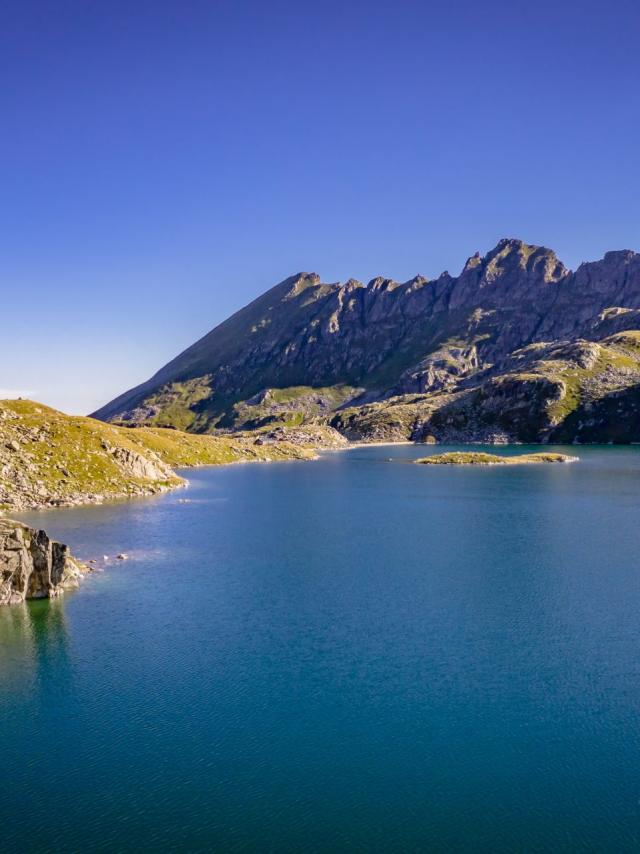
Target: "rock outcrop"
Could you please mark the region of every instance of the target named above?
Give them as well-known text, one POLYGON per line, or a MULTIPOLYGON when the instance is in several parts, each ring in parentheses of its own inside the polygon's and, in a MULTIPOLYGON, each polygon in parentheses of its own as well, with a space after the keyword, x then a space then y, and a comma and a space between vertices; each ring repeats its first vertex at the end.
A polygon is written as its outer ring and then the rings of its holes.
POLYGON ((151 481, 170 481, 174 474, 170 467, 165 465, 155 453, 148 451, 146 456, 129 448, 111 445, 108 441, 103 441, 102 446, 114 459, 126 475, 136 478, 151 481))
POLYGON ((82 575, 89 570, 72 557, 66 545, 51 540, 43 530, 36 530, 16 521, 0 518, 0 605, 18 603, 26 599, 43 598, 54 598, 60 595, 65 588, 77 586, 82 575))
POLYGON ((365 285, 352 279, 342 284, 324 284, 316 274, 302 273, 287 279, 221 324, 142 385, 120 396, 95 414, 99 418, 115 422, 172 426, 198 433, 279 424, 328 423, 349 437, 371 439, 420 438, 424 433, 440 438, 546 441, 559 436, 570 441, 611 436, 616 441, 638 441, 633 415, 640 379, 640 353, 630 339, 640 331, 640 255, 630 251, 608 252, 602 260, 583 264, 573 273, 548 249, 505 238, 485 256, 472 255, 457 278, 446 273, 431 281, 419 275, 404 283, 378 277, 365 285), (612 412, 629 406, 621 429, 607 422, 612 412), (614 404, 599 403, 614 394, 614 404))

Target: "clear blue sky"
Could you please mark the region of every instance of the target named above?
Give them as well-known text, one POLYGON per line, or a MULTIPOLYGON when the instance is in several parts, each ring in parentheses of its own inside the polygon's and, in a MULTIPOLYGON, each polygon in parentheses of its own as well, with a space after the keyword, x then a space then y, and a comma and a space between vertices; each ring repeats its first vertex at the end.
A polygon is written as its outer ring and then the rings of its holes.
POLYGON ((458 272, 468 255, 510 235, 552 247, 570 267, 613 248, 640 248, 640 9, 636 2, 517 2, 408 2, 277 2, 166 0, 5 1, 0 10, 0 279, 2 291, 0 393, 23 392, 70 412, 87 412, 153 373, 168 359, 259 293, 297 270, 317 271, 327 281, 385 275, 403 280, 417 273, 458 272))

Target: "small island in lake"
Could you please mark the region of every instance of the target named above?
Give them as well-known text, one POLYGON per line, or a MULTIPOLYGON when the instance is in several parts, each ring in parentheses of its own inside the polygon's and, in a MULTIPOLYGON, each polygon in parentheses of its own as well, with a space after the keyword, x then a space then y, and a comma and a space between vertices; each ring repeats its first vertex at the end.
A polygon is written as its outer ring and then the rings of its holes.
POLYGON ((546 463, 566 463, 578 461, 578 457, 571 456, 559 453, 545 452, 538 452, 530 454, 524 454, 509 456, 501 456, 484 452, 448 452, 418 459, 414 462, 421 464, 438 465, 504 465, 546 463))

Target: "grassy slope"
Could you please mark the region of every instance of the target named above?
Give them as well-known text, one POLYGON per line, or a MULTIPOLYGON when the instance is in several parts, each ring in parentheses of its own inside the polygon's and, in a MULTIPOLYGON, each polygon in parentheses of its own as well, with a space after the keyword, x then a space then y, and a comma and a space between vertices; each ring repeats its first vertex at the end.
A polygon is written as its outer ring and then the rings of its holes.
POLYGON ((255 436, 220 437, 187 434, 176 430, 157 428, 121 428, 89 418, 69 416, 43 405, 24 400, 0 401, 0 505, 9 506, 31 506, 89 500, 96 496, 113 497, 157 492, 180 484, 180 478, 163 468, 163 464, 171 468, 236 462, 311 458, 315 454, 310 446, 297 446, 285 441, 255 445, 255 436), (114 448, 140 455, 160 471, 155 478, 132 475, 114 453, 114 448))

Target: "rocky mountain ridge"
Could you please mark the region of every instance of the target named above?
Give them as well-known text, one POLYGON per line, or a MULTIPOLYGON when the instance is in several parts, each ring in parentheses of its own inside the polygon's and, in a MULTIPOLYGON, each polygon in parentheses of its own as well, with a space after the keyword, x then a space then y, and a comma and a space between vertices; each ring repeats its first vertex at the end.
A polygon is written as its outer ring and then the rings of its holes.
POLYGON ((640 361, 636 338, 640 328, 640 255, 627 250, 606 253, 602 260, 583 264, 574 272, 567 269, 551 250, 506 238, 485 255, 472 255, 457 278, 446 272, 433 281, 420 276, 403 283, 380 277, 369 282, 322 283, 316 274, 302 273, 283 281, 214 329, 144 383, 99 410, 94 416, 119 423, 178 427, 195 433, 277 424, 328 423, 353 439, 433 437, 469 441, 575 441, 636 441, 637 387, 640 382, 640 361))

